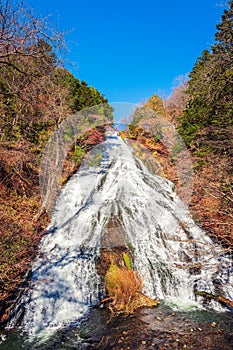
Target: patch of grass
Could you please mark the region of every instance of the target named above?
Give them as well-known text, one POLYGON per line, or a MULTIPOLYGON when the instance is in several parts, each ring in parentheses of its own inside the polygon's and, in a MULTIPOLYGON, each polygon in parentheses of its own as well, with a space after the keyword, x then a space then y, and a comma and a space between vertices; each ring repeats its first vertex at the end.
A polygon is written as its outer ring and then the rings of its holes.
POLYGON ((147 306, 148 307, 152 307, 157 306, 159 302, 155 299, 150 298, 142 293, 143 283, 141 278, 138 273, 132 269, 129 257, 126 253, 123 256, 126 266, 120 267, 113 263, 112 262, 107 272, 105 277, 106 283, 106 290, 109 296, 112 301, 109 306, 113 312, 120 312, 133 313, 138 308, 147 306))
POLYGON ((123 253, 123 257, 125 264, 129 271, 130 270, 132 269, 131 264, 130 258, 129 255, 124 252, 123 253))

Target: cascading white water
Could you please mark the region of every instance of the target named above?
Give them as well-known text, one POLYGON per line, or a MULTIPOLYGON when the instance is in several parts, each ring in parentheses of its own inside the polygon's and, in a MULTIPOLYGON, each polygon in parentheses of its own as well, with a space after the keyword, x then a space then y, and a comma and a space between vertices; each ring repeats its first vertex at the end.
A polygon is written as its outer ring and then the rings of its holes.
MULTIPOLYGON (((89 166, 85 163, 63 189, 58 199, 49 232, 42 240, 39 255, 33 267, 31 287, 28 299, 25 299, 25 312, 22 324, 23 329, 33 335, 50 334, 65 324, 75 322, 83 316, 91 304, 98 301, 101 291, 100 281, 96 269, 96 263, 104 234, 106 239, 106 227, 109 220, 115 217, 121 225, 125 244, 133 250, 136 268, 143 278, 145 294, 169 301, 180 307, 199 303, 195 300, 194 289, 203 290, 214 293, 220 290, 225 297, 233 299, 233 282, 230 259, 223 249, 212 242, 206 235, 193 221, 187 209, 174 192, 174 186, 170 181, 150 173, 139 159, 135 158, 132 148, 113 132, 97 150, 103 154, 99 166, 89 166)), ((218 308, 217 303, 212 306, 218 308)))

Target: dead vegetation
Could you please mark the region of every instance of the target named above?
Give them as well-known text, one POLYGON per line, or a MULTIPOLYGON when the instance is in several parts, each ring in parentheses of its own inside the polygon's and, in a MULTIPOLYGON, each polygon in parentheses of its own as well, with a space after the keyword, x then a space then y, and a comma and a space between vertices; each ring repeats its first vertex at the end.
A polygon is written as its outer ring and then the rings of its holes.
POLYGON ((35 256, 38 244, 45 228, 48 222, 48 219, 45 214, 40 217, 40 220, 35 219, 40 209, 40 197, 38 175, 38 165, 36 160, 36 156, 30 148, 27 142, 23 142, 9 145, 1 144, 0 151, 0 210, 1 214, 0 239, 0 249, 1 253, 0 260, 0 301, 0 321, 5 321, 8 317, 16 296, 17 290, 19 293, 19 287, 24 281, 31 264, 32 260, 35 256))
POLYGON ((121 248, 103 249, 101 254, 98 272, 103 278, 106 288, 107 296, 100 304, 108 301, 108 306, 113 313, 120 313, 133 314, 138 308, 145 307, 153 307, 158 305, 159 303, 157 299, 153 299, 143 293, 143 282, 141 277, 137 271, 133 270, 130 257, 131 255, 125 247, 119 247, 121 248))
MULTIPOLYGON (((32 144, 26 140, 20 140, 16 142, 6 142, 2 141, 0 144, 0 221, 1 219, 0 231, 0 323, 7 321, 14 307, 15 301, 25 286, 23 286, 27 279, 31 266, 33 260, 37 253, 38 245, 49 223, 49 218, 47 214, 41 210, 42 206, 39 182, 39 173, 40 151, 32 144)), ((71 159, 73 153, 69 152, 63 171, 63 180, 64 182, 77 170, 80 163, 71 159)), ((98 133, 102 135, 101 141, 103 140, 104 130, 98 133)), ((94 146, 88 143, 88 147, 94 146)))
POLYGON ((232 167, 231 162, 227 157, 220 157, 215 154, 208 154, 202 162, 201 166, 199 166, 200 159, 194 158, 194 166, 197 166, 194 176, 194 189, 190 208, 196 220, 198 220, 202 227, 205 228, 211 237, 219 241, 224 245, 229 246, 233 246, 233 205, 232 167))
MULTIPOLYGON (((193 191, 189 205, 192 214, 197 223, 206 230, 209 235, 215 240, 228 247, 233 245, 233 187, 232 176, 233 172, 232 165, 232 161, 227 154, 208 153, 204 154, 196 150, 195 152, 189 151, 193 166, 193 191)), ((154 142, 152 138, 141 135, 130 141, 138 156, 143 160, 143 153, 150 152, 150 156, 154 157, 161 166, 157 174, 165 177, 172 181, 177 187, 177 192, 182 198, 185 194, 180 186, 179 179, 177 173, 176 164, 171 153, 167 152, 165 147, 160 141, 154 142), (136 151, 140 146, 140 152, 136 151)))

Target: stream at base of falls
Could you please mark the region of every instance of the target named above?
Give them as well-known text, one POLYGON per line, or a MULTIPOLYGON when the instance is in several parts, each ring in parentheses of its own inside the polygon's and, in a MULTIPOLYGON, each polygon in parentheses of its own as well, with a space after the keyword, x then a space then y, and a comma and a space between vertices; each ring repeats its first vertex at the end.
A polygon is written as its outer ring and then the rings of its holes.
POLYGON ((175 193, 174 184, 162 177, 152 174, 140 160, 136 158, 131 147, 116 134, 112 132, 106 138, 105 142, 92 151, 92 157, 87 160, 63 188, 58 198, 50 226, 39 247, 39 253, 33 265, 29 285, 16 308, 15 316, 9 323, 6 331, 0 331, 0 349, 45 349, 62 349, 178 349, 229 350, 233 348, 232 339, 233 322, 231 310, 227 310, 214 301, 207 302, 201 297, 195 295, 194 290, 207 292, 233 300, 233 275, 231 254, 212 241, 201 228, 197 226, 191 217, 187 208, 175 193), (98 259, 102 248, 126 246, 132 253, 134 257, 133 265, 143 279, 144 287, 143 292, 153 298, 159 298, 161 305, 153 309, 141 309, 133 316, 118 315, 113 317, 108 310, 92 308, 104 297, 104 287, 97 272, 98 259))
POLYGON ((83 319, 79 325, 71 325, 62 329, 45 342, 40 342, 28 340, 27 336, 20 333, 15 329, 7 333, 0 333, 0 337, 7 338, 0 346, 0 350, 64 350, 68 349, 85 350, 97 349, 102 350, 109 350, 113 349, 126 350, 173 350, 177 349, 198 350, 233 350, 233 319, 231 313, 219 313, 207 311, 177 312, 162 304, 159 307, 151 309, 145 308, 137 311, 135 315, 128 316, 120 315, 114 317, 107 309, 90 309, 88 315, 83 319))

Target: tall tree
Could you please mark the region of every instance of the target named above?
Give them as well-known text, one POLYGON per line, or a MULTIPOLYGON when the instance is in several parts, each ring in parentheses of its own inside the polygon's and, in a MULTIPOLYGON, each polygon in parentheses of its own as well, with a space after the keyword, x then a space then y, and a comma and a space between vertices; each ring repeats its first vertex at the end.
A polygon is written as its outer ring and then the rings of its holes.
POLYGON ((47 24, 45 20, 34 15, 30 9, 22 2, 11 0, 0 0, 0 109, 2 117, 0 121, 0 139, 7 140, 17 140, 22 137, 27 137, 30 141, 38 143, 41 135, 45 133, 46 128, 49 130, 58 124, 68 115, 90 106, 107 103, 103 95, 83 81, 81 82, 68 71, 62 67, 61 61, 60 50, 65 46, 62 33, 58 33, 52 26, 47 24))
POLYGON ((229 143, 229 139, 232 131, 233 117, 233 102, 232 98, 233 94, 233 1, 230 0, 229 9, 224 11, 221 23, 217 26, 216 41, 209 53, 206 49, 196 63, 190 75, 187 92, 189 95, 188 105, 181 119, 180 130, 186 142, 190 145, 198 141, 198 134, 201 134, 201 139, 205 135, 204 139, 207 141, 212 140, 211 149, 223 152, 232 152, 232 147, 229 143))
POLYGON ((222 18, 222 22, 217 26, 217 32, 215 36, 216 40, 216 44, 212 46, 213 57, 212 57, 214 69, 212 69, 213 97, 214 106, 216 111, 220 118, 223 118, 223 122, 226 123, 226 118, 227 116, 232 126, 233 118, 233 98, 232 100, 233 92, 233 1, 231 1, 229 5, 229 9, 224 11, 222 18))
POLYGON ((188 96, 186 92, 187 88, 187 79, 182 79, 184 80, 180 82, 178 86, 174 87, 170 96, 164 101, 165 105, 166 114, 169 119, 176 124, 177 124, 177 119, 182 115, 187 103, 188 96))
POLYGON ((64 46, 63 35, 52 29, 53 27, 47 25, 46 21, 34 15, 29 7, 22 2, 10 0, 2 0, 0 3, 0 107, 2 116, 0 126, 1 138, 21 137, 22 132, 27 134, 29 129, 34 124, 45 117, 41 109, 42 102, 41 98, 51 85, 50 81, 53 70, 58 64, 59 56, 59 49, 64 46), (44 79, 45 75, 47 79, 44 79))
POLYGON ((145 105, 145 107, 151 108, 154 111, 162 116, 166 116, 166 114, 163 101, 157 94, 154 94, 154 95, 150 97, 145 105))

